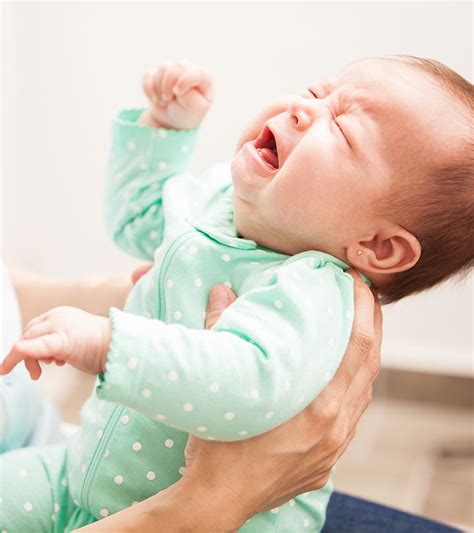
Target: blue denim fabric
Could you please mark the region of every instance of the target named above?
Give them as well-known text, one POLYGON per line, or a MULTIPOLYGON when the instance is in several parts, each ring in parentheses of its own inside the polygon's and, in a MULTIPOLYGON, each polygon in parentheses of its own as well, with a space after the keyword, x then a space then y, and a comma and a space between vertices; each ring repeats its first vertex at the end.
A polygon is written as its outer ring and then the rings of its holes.
POLYGON ((327 519, 322 533, 451 533, 461 531, 443 524, 364 500, 340 493, 334 492, 331 497, 327 511, 327 519))

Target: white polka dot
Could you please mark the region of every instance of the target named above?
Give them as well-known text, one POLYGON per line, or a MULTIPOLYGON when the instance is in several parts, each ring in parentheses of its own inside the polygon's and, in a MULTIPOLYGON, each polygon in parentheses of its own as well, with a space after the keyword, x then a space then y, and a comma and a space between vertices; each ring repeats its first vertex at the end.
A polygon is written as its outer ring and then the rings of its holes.
POLYGON ((330 306, 329 308, 328 306, 327 312, 329 315, 333 315, 334 314, 334 310, 332 306, 330 306))
POLYGON ((214 393, 217 393, 219 389, 219 384, 215 383, 213 383, 209 386, 209 390, 214 393))
POLYGON ((353 311, 351 310, 346 310, 345 313, 344 312, 346 318, 349 319, 353 317, 353 311))
POLYGON ((172 439, 168 439, 164 441, 166 442, 164 443, 167 448, 172 448, 174 445, 174 441, 172 439))
POLYGON ((166 416, 162 414, 156 414, 155 417, 158 420, 166 420, 166 416))
POLYGON ((54 522, 56 521, 56 516, 57 515, 53 514, 51 516, 51 521, 54 522))
POLYGON ((98 439, 102 438, 103 434, 103 432, 104 431, 101 430, 97 431, 96 435, 98 439))
POLYGON ((168 279, 167 282, 167 288, 172 288, 174 284, 174 283, 172 279, 168 279))
POLYGON ((23 505, 24 510, 28 512, 32 511, 33 507, 32 503, 30 502, 25 502, 23 505))
POLYGON ((182 313, 179 311, 175 311, 173 314, 173 318, 176 320, 180 320, 182 317, 182 313))
POLYGON ((197 429, 198 432, 205 432, 207 431, 207 427, 203 426, 199 426, 197 429))
POLYGON ((156 476, 155 472, 151 471, 149 471, 148 473, 147 471, 146 477, 148 480, 152 481, 157 478, 156 477, 156 476))
POLYGON ((181 148, 181 150, 184 154, 185 153, 189 152, 189 146, 185 145, 184 144, 181 148))
POLYGON ((123 477, 119 475, 118 475, 114 477, 114 482, 119 485, 123 484, 123 477))
POLYGON ((167 163, 164 161, 159 161, 158 163, 158 167, 160 170, 164 170, 167 166, 167 163))
POLYGON ((230 289, 232 289, 232 283, 229 281, 225 281, 223 284, 230 289))
POLYGON ((176 381, 178 378, 177 372, 173 371, 172 371, 168 373, 168 376, 167 376, 170 381, 176 381))
POLYGON ((251 398, 256 399, 259 397, 259 393, 257 389, 252 389, 249 394, 251 398))
POLYGON ((207 436, 207 440, 211 441, 215 441, 216 439, 216 438, 209 436, 208 438, 207 436))
POLYGON ((236 415, 232 412, 226 412, 224 416, 225 419, 228 420, 233 420, 235 416, 236 415))
POLYGON ((279 512, 279 508, 273 508, 272 510, 271 508, 271 513, 276 514, 279 512))
POLYGON ((184 411, 189 412, 191 412, 193 409, 193 404, 191 403, 185 403, 183 406, 184 411))
POLYGON ((19 477, 22 478, 24 478, 28 476, 28 471, 25 469, 20 469, 19 473, 19 477))
POLYGON ((127 366, 129 369, 133 369, 137 368, 138 363, 138 359, 136 358, 130 358, 127 363, 127 366))
POLYGON ((159 137, 162 138, 166 138, 168 135, 168 131, 167 133, 166 129, 159 129, 158 132, 159 137))
POLYGON ((242 430, 238 432, 239 437, 240 436, 244 436, 248 434, 248 431, 244 430, 242 430))
POLYGON ((225 262, 229 262, 230 260, 230 256, 228 254, 225 254, 221 255, 221 260, 225 262))
POLYGON ((142 449, 142 445, 141 443, 137 441, 132 444, 132 447, 133 451, 137 452, 141 450, 142 449))
POLYGON ((329 372, 326 372, 324 375, 324 381, 327 382, 330 380, 331 376, 329 372))
POLYGON ((81 467, 82 474, 83 472, 84 474, 87 468, 86 464, 82 464, 81 467))
POLYGON ((294 501, 296 500, 293 499, 289 500, 288 505, 291 507, 295 507, 296 502, 294 501))
POLYGON ((108 450, 107 448, 104 453, 103 457, 106 458, 109 456, 110 452, 109 448, 108 450))
POLYGON ((145 398, 150 398, 152 395, 151 389, 145 388, 141 391, 142 396, 145 398))
POLYGON ((135 150, 136 146, 136 143, 132 141, 129 141, 127 144, 128 151, 129 150, 131 151, 135 150))
POLYGON ((306 528, 310 527, 309 526, 309 520, 307 519, 305 519, 303 523, 303 527, 306 528))
POLYGON ((261 264, 257 261, 252 261, 251 264, 254 265, 259 265, 261 264))
POLYGON ((196 287, 200 287, 202 286, 202 282, 200 278, 196 278, 194 282, 194 283, 196 287))
POLYGON ((178 471, 180 475, 184 475, 186 471, 186 467, 184 466, 183 466, 179 468, 178 471))
POLYGON ((100 510, 100 515, 103 517, 107 517, 109 515, 109 511, 106 509, 104 508, 100 510))
POLYGON ((67 486, 67 482, 66 478, 63 478, 61 481, 61 485, 65 487, 67 486))
POLYGON ((158 232, 154 230, 152 230, 149 234, 149 238, 152 240, 157 240, 158 238, 158 232))
POLYGON ((274 306, 279 309, 282 309, 283 305, 283 302, 280 300, 275 300, 274 302, 274 306))
POLYGON ((127 425, 129 422, 129 416, 127 415, 123 415, 120 420, 123 425, 127 425))
POLYGON ((264 271, 264 275, 268 275, 272 274, 272 270, 271 269, 267 269, 264 271))
POLYGON ((188 252, 191 254, 195 254, 197 251, 197 247, 195 245, 191 245, 188 249, 188 252))
POLYGON ((269 420, 273 417, 274 413, 273 411, 268 411, 265 415, 265 419, 269 420))

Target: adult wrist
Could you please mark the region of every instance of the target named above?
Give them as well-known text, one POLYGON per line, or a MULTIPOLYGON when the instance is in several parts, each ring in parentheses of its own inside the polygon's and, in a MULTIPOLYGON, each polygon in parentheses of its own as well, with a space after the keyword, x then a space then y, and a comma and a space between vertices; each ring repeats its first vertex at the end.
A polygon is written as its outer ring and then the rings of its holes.
POLYGON ((169 513, 170 519, 169 528, 174 524, 175 529, 169 529, 169 531, 194 531, 212 531, 218 533, 227 533, 236 532, 250 516, 243 509, 240 502, 236 501, 236 496, 224 487, 213 485, 204 480, 185 476, 178 482, 161 493, 162 497, 156 508, 161 519, 169 513), (183 508, 187 511, 182 512, 183 508))

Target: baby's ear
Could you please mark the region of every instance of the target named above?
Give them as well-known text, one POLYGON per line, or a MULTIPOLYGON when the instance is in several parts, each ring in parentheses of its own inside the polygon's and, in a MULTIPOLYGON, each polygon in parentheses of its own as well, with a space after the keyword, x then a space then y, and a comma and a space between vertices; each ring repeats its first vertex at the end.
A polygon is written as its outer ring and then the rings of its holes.
POLYGON ((370 278, 370 273, 375 274, 391 274, 408 270, 416 264, 420 257, 421 253, 421 246, 417 238, 408 231, 400 226, 396 225, 380 231, 368 240, 362 240, 349 247, 347 251, 347 258, 349 263, 355 267, 367 273, 370 278))

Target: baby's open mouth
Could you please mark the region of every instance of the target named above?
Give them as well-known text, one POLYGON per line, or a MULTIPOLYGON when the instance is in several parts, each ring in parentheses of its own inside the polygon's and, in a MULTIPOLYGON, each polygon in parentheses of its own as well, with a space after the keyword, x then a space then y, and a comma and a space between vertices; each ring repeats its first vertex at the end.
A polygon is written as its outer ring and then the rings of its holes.
POLYGON ((256 150, 261 159, 268 165, 277 170, 279 167, 279 163, 277 147, 274 135, 268 127, 265 127, 257 140, 256 139, 255 146, 256 150))

